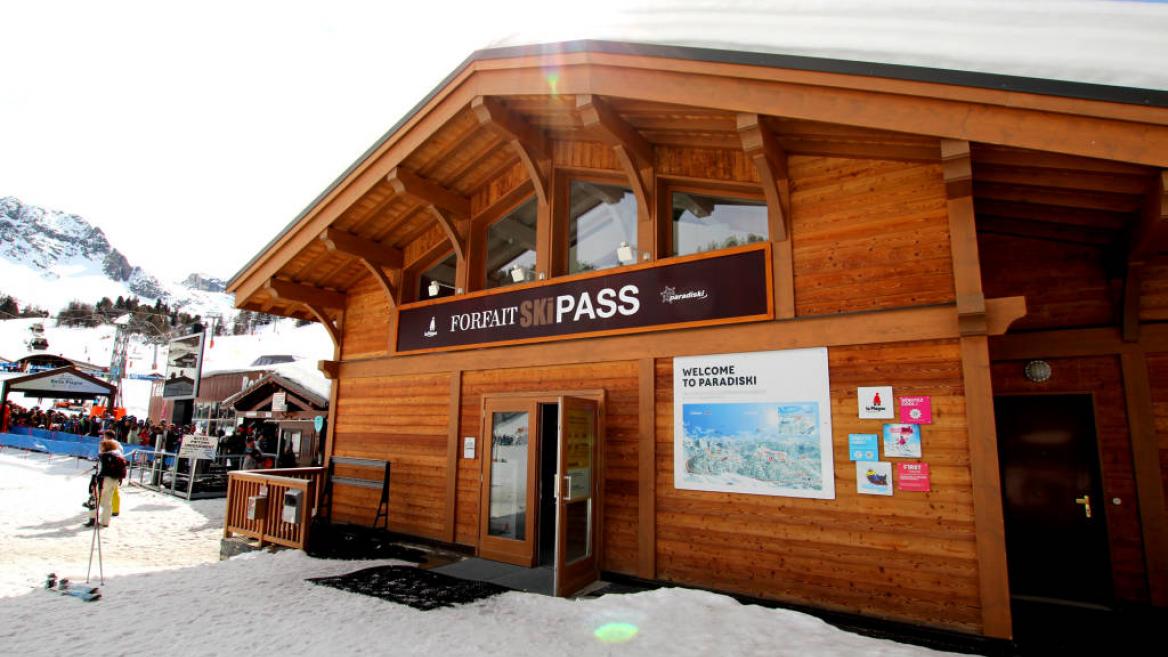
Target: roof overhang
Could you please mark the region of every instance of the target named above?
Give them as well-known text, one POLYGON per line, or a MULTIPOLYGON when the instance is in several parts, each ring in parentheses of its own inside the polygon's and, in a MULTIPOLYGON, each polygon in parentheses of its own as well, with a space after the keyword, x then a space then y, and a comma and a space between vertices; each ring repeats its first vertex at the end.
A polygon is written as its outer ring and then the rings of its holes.
MULTIPOLYGON (((239 307, 270 286, 282 267, 323 235, 338 217, 375 188, 432 135, 481 96, 591 95, 771 116, 1027 149, 1162 168, 1168 167, 1168 92, 971 72, 760 53, 622 42, 588 40, 481 50, 471 55, 353 164, 227 283, 239 307)), ((338 294, 320 289, 309 302, 338 303, 338 294)))

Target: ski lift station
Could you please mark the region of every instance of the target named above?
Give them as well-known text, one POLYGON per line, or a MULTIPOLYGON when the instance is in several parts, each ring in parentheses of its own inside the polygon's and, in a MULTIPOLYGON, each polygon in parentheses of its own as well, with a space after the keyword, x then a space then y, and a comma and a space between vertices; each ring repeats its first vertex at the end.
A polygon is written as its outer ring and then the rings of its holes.
MULTIPOLYGON (((390 463, 388 529, 547 576, 549 594, 570 596, 602 576, 703 587, 829 614, 949 632, 990 642, 1025 634, 1044 618, 1069 627, 1086 612, 1102 620, 1168 607, 1168 422, 1168 101, 1163 11, 1148 19, 1130 10, 1092 35, 991 60, 962 59, 961 38, 919 58, 792 55, 767 17, 724 16, 601 40, 506 44, 472 53, 237 273, 228 286, 240 308, 321 322, 336 346, 319 368, 332 380, 325 454, 339 480, 367 462, 390 463), (1094 69, 1081 61, 1107 52, 1094 69)), ((378 491, 344 484, 318 497, 323 471, 305 471, 296 487, 310 507, 301 515, 244 508, 265 474, 242 474, 229 499, 228 529, 293 546, 302 545, 312 512, 368 526, 379 508, 378 491)), ((264 483, 277 497, 291 474, 264 483)))

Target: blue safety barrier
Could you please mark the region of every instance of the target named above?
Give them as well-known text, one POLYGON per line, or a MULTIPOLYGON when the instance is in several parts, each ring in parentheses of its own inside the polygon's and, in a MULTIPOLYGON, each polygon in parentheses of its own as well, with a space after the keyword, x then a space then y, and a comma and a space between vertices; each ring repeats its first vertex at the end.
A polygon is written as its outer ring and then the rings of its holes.
MULTIPOLYGON (((98 459, 99 440, 95 438, 48 431, 32 428, 33 432, 51 434, 60 439, 52 439, 36 435, 21 435, 17 433, 0 433, 0 446, 17 448, 46 453, 71 456, 93 460, 98 459), (73 436, 73 440, 65 439, 69 436, 73 436)), ((125 455, 128 459, 136 452, 154 453, 152 447, 137 445, 127 445, 122 447, 125 455)), ((23 426, 14 429, 29 429, 23 426)))

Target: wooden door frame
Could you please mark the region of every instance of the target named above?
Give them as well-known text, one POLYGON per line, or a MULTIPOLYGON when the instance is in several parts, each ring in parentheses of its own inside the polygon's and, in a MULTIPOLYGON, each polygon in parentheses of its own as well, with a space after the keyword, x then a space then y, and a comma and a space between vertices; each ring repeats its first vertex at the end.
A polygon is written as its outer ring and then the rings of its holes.
POLYGON ((569 596, 591 584, 599 578, 598 536, 597 532, 602 511, 598 497, 599 485, 598 456, 600 449, 600 404, 598 400, 566 395, 560 398, 558 425, 558 447, 563 448, 568 441, 566 409, 568 405, 583 404, 588 410, 593 422, 591 448, 589 458, 591 471, 588 513, 589 539, 589 553, 573 562, 566 561, 567 539, 567 518, 565 511, 569 502, 564 499, 567 476, 567 457, 561 449, 557 455, 556 506, 556 538, 554 591, 556 596, 569 596), (580 561, 590 561, 592 565, 585 567, 580 561))
MULTIPOLYGON (((598 506, 597 523, 595 530, 595 552, 598 570, 603 571, 605 566, 604 533, 604 496, 606 464, 605 453, 607 391, 601 387, 592 389, 515 391, 495 393, 482 393, 480 404, 480 435, 483 436, 484 448, 489 445, 487 432, 486 408, 489 401, 531 400, 536 404, 559 404, 559 397, 577 397, 597 401, 599 415, 597 429, 597 502, 598 506)), ((476 554, 480 554, 482 542, 482 531, 483 523, 480 518, 476 547, 476 554)), ((483 494, 486 476, 480 478, 479 504, 481 510, 483 503, 483 494)), ((537 448, 537 463, 542 459, 537 448)), ((542 448, 542 435, 539 444, 542 448)))
POLYGON ((532 435, 531 426, 539 427, 538 403, 531 400, 519 399, 500 399, 483 405, 482 430, 484 441, 480 483, 480 500, 479 539, 476 552, 481 556, 485 550, 491 554, 487 558, 517 565, 532 566, 537 555, 535 550, 538 540, 534 514, 537 510, 529 503, 526 505, 524 546, 531 546, 530 551, 515 544, 520 542, 505 538, 497 539, 501 541, 512 540, 512 546, 491 547, 483 545, 489 538, 485 530, 490 521, 489 506, 489 483, 491 479, 491 440, 487 430, 490 424, 487 417, 493 406, 503 410, 511 410, 528 413, 528 461, 525 490, 528 503, 532 498, 538 482, 534 474, 538 472, 538 467, 532 467, 532 461, 539 462, 539 446, 537 437, 532 435))

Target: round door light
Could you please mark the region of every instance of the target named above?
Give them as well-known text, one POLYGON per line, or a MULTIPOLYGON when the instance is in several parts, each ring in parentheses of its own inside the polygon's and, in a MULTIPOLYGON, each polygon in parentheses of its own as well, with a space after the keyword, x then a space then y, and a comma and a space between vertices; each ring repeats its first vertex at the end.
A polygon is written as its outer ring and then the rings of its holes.
POLYGON ((1024 371, 1025 377, 1030 381, 1036 383, 1043 383, 1049 380, 1052 374, 1052 368, 1048 362, 1041 360, 1033 360, 1026 364, 1024 371))

